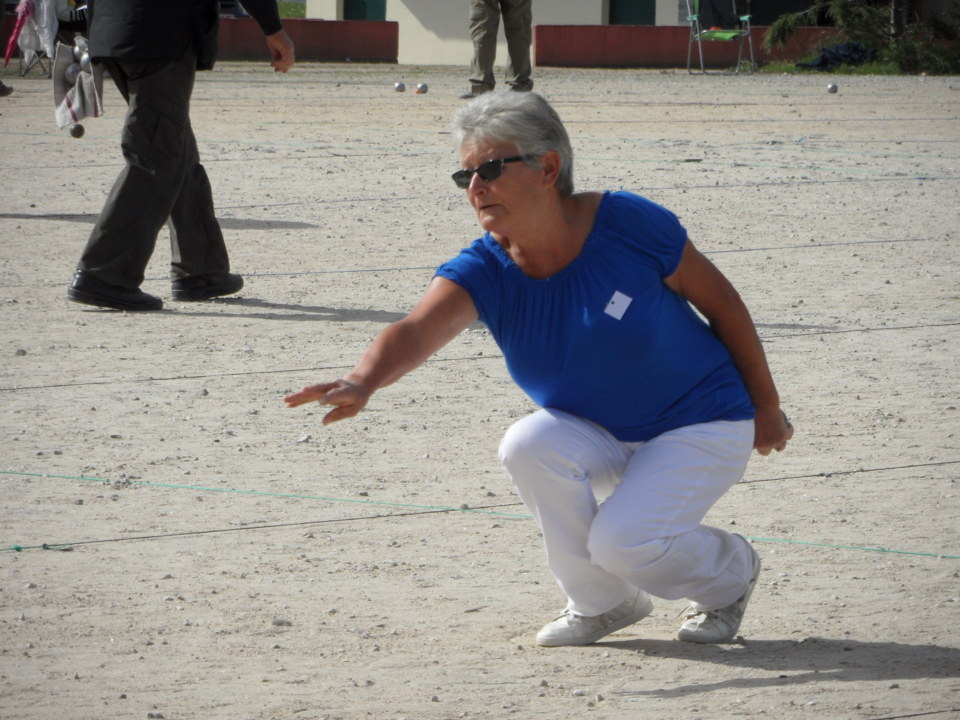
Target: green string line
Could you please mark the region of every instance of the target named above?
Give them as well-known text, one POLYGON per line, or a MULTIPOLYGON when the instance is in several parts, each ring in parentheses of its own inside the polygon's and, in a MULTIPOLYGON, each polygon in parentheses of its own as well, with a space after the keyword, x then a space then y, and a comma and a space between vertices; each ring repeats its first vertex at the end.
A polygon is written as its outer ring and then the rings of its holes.
MULTIPOLYGON (((529 520, 532 516, 522 513, 510 513, 499 511, 492 508, 516 506, 519 502, 473 508, 465 505, 458 507, 448 507, 363 499, 342 498, 230 488, 217 488, 133 480, 128 482, 132 485, 161 488, 304 500, 314 500, 412 509, 411 512, 286 523, 163 534, 54 544, 45 543, 31 546, 13 545, 7 548, 0 548, 0 553, 39 549, 48 550, 65 550, 78 545, 139 540, 157 539, 241 531, 377 519, 384 519, 436 513, 461 512, 529 520)), ((880 553, 917 556, 943 559, 960 560, 960 555, 900 550, 878 547, 868 547, 774 538, 744 536, 753 541, 880 553)), ((61 479, 108 484, 112 484, 117 481, 98 478, 0 470, 0 475, 61 479)))
POLYGON ((139 540, 168 539, 172 538, 257 530, 299 527, 344 522, 352 522, 364 520, 375 520, 452 512, 478 512, 486 514, 497 514, 495 513, 484 513, 485 508, 469 508, 438 507, 429 509, 389 514, 382 514, 281 523, 266 524, 227 528, 185 531, 170 533, 90 540, 55 544, 45 543, 33 546, 11 546, 7 551, 21 552, 25 550, 34 549, 72 551, 75 546, 110 543, 139 540))
MULTIPOLYGON (((12 545, 8 548, 0 548, 0 552, 21 552, 25 550, 57 550, 70 549, 77 545, 134 540, 147 540, 249 530, 258 530, 361 520, 383 519, 435 513, 461 512, 529 520, 531 515, 523 513, 506 513, 491 508, 517 506, 519 502, 473 508, 465 505, 458 507, 448 507, 363 499, 328 497, 320 495, 301 495, 294 493, 281 493, 262 490, 240 490, 236 488, 221 488, 130 480, 130 485, 202 492, 213 492, 304 500, 313 500, 401 508, 412 508, 412 512, 330 519, 266 525, 254 525, 216 530, 194 530, 177 533, 171 533, 102 540, 90 540, 68 543, 29 545, 12 545)), ((850 550, 936 558, 942 560, 960 560, 960 555, 951 555, 876 547, 866 547, 780 538, 767 538, 747 536, 752 541, 827 548, 835 550, 850 550)), ((117 481, 82 476, 0 470, 0 475, 14 475, 24 477, 36 477, 111 484, 117 481)))
POLYGON ((824 543, 809 541, 792 540, 780 538, 768 538, 745 536, 754 541, 820 547, 834 549, 840 549, 855 550, 867 552, 883 553, 929 557, 940 559, 960 559, 960 556, 948 555, 915 551, 896 550, 879 547, 869 547, 824 543))
MULTIPOLYGON (((456 512, 479 514, 517 519, 530 519, 529 515, 496 511, 491 508, 517 506, 519 502, 506 503, 502 505, 472 508, 468 506, 448 507, 363 499, 343 498, 230 488, 219 488, 133 480, 127 482, 137 486, 282 498, 304 500, 315 500, 334 503, 347 503, 413 509, 409 512, 383 515, 363 516, 263 525, 254 525, 235 528, 183 532, 67 543, 30 545, 13 545, 8 548, 0 548, 0 552, 21 552, 25 550, 70 550, 79 545, 167 538, 274 528, 289 527, 396 517, 405 517, 424 514, 456 512)), ((0 475, 8 475, 73 480, 112 485, 115 481, 98 478, 0 470, 0 475)))
MULTIPOLYGON (((467 506, 449 507, 364 499, 344 498, 311 495, 231 488, 222 488, 161 483, 137 480, 122 481, 133 485, 162 488, 245 495, 331 502, 349 503, 423 510, 438 512, 461 511, 480 512, 479 508, 472 509, 467 506)), ((0 470, 0 475, 7 475, 61 479, 91 482, 103 484, 113 484, 119 481, 82 476, 72 476, 0 470)), ((486 511, 486 514, 517 518, 529 519, 530 515, 486 511)), ((514 502, 502 506, 514 506, 522 503, 514 502)))

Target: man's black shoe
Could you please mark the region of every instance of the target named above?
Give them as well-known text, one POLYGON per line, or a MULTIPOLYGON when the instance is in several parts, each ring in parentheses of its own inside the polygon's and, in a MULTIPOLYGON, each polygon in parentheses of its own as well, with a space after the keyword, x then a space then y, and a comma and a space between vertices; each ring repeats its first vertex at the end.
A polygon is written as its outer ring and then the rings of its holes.
POLYGON ((104 283, 86 271, 78 270, 71 285, 68 289, 67 296, 69 300, 82 304, 127 311, 149 311, 162 309, 163 303, 160 298, 150 295, 138 289, 129 289, 104 283))
POLYGON ((213 273, 178 279, 172 282, 172 298, 181 301, 201 301, 236 293, 242 289, 244 284, 243 278, 240 274, 224 273, 213 273))

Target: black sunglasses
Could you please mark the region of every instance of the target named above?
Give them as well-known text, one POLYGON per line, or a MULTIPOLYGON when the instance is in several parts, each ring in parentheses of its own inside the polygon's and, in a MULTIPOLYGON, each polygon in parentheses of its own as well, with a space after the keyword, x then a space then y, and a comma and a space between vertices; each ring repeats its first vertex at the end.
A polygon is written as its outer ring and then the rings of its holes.
POLYGON ((535 156, 530 155, 523 155, 506 158, 488 160, 476 168, 462 169, 452 174, 452 178, 458 188, 463 189, 468 189, 470 185, 473 175, 476 174, 485 182, 490 182, 500 177, 506 163, 525 161, 535 156))

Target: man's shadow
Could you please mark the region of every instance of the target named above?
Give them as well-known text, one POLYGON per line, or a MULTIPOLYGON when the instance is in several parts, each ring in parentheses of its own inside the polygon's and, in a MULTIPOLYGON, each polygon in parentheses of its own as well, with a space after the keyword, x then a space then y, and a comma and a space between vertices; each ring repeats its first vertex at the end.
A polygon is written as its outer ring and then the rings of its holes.
POLYGON ((646 656, 665 657, 694 662, 752 669, 766 673, 763 677, 743 677, 721 680, 714 683, 694 683, 675 687, 623 692, 617 694, 663 698, 674 698, 732 688, 753 689, 799 685, 827 680, 852 682, 947 678, 960 678, 960 648, 926 644, 916 645, 893 642, 869 642, 811 637, 800 641, 786 640, 749 640, 741 645, 699 645, 671 640, 638 640, 598 643, 604 647, 638 651, 646 656))
MULTIPOLYGON (((217 218, 217 220, 222 230, 303 230, 318 227, 314 224, 300 221, 280 220, 268 220, 253 218, 227 218, 217 218)), ((5 213, 0 213, 0 219, 27 220, 46 220, 60 222, 75 222, 93 225, 99 217, 98 213, 5 213)))
MULTIPOLYGON (((234 316, 240 319, 250 319, 296 321, 363 322, 370 322, 380 324, 389 324, 405 317, 407 313, 370 309, 349 309, 300 304, 277 303, 254 297, 223 297, 214 299, 217 304, 233 306, 248 311, 234 316)), ((199 309, 202 305, 178 307, 177 313, 194 316, 229 317, 221 313, 215 313, 199 309)))

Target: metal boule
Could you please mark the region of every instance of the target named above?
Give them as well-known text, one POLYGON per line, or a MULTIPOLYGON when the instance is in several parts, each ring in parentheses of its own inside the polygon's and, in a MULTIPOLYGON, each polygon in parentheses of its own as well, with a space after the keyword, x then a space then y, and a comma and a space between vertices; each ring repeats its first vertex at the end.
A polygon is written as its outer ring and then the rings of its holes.
POLYGON ((76 82, 82 70, 79 63, 72 63, 64 70, 64 78, 69 85, 74 85, 76 82))

